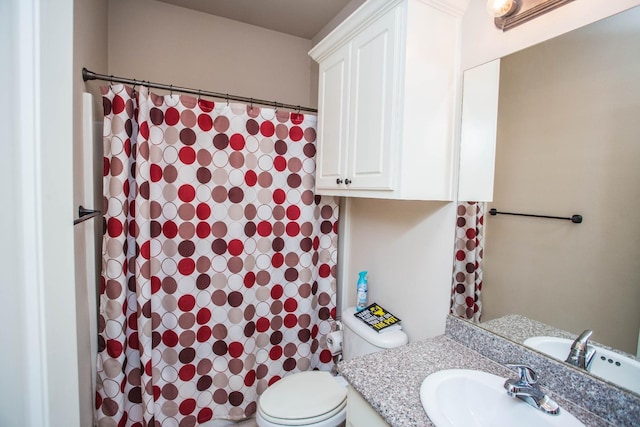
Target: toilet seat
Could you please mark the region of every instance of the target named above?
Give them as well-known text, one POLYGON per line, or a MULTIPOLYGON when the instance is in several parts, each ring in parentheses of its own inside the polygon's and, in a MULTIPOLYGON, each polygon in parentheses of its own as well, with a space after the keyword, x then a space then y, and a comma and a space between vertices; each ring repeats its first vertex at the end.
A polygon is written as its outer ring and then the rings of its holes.
POLYGON ((346 388, 329 373, 322 371, 309 371, 290 375, 281 379, 268 388, 259 398, 257 418, 259 426, 305 426, 309 425, 320 426, 337 426, 346 418, 346 388))

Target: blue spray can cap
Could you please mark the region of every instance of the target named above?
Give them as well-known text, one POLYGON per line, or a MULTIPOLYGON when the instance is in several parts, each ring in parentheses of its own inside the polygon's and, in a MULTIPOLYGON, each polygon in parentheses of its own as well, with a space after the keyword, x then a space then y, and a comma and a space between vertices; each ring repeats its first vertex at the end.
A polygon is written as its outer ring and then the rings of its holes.
POLYGON ((367 299, 368 287, 366 275, 367 275, 367 271, 363 271, 359 273, 359 278, 357 284, 357 298, 356 311, 360 311, 367 307, 367 299))

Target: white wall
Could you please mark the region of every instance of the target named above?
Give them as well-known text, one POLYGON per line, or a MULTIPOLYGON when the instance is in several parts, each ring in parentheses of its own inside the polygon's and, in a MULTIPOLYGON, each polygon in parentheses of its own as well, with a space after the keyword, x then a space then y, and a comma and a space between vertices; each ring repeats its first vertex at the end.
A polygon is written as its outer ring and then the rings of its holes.
POLYGON ((10 426, 79 426, 79 403, 73 250, 72 165, 72 56, 73 0, 39 1, 16 0, 2 3, 1 17, 3 57, 0 63, 2 92, 6 100, 2 116, 3 128, 12 138, 4 137, 1 147, 3 190, 1 267, 3 271, 2 296, 3 305, 0 327, 3 345, 0 367, 2 386, 0 390, 0 424, 10 426))
POLYGON ((486 0, 474 0, 469 3, 468 9, 463 18, 462 29, 462 69, 465 70, 501 57, 549 39, 603 18, 640 4, 640 0, 590 0, 574 1, 524 24, 505 32, 497 29, 486 11, 486 0))
POLYGON ((349 200, 348 207, 350 213, 347 243, 344 287, 347 305, 355 305, 355 287, 359 271, 368 270, 368 301, 378 303, 402 319, 403 327, 412 342, 443 333, 450 300, 455 218, 455 204, 440 202, 398 201, 354 198, 349 200))
MULTIPOLYGON (((0 245, 0 269, 3 273, 0 282, 0 300, 5 303, 0 313, 0 342, 4 343, 0 356, 0 373, 3 385, 0 389, 0 425, 26 425, 27 415, 27 399, 28 395, 25 371, 28 367, 24 357, 28 350, 24 335, 28 330, 18 319, 23 320, 24 295, 22 270, 16 267, 21 265, 21 240, 19 207, 20 201, 20 187, 12 185, 1 185, 0 193, 4 205, 14 209, 0 209, 0 234, 2 238, 0 245)), ((18 92, 15 83, 20 69, 15 65, 18 51, 17 38, 18 5, 16 0, 0 2, 0 93, 9 99, 16 99, 18 92)), ((5 182, 13 182, 15 177, 21 173, 19 145, 9 142, 17 139, 19 130, 18 121, 19 113, 11 102, 1 102, 0 107, 0 125, 3 130, 3 141, 0 145, 0 181, 5 182)))

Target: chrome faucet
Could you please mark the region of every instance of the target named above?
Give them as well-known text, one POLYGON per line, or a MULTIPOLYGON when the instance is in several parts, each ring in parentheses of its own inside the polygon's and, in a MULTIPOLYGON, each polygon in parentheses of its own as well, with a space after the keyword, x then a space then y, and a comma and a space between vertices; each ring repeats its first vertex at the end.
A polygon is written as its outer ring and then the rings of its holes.
POLYGON ((586 370, 589 370, 595 353, 595 348, 589 346, 589 340, 593 332, 592 330, 585 330, 574 340, 571 346, 569 354, 565 362, 586 370))
POLYGON ((522 400, 532 406, 548 414, 557 415, 560 411, 559 405, 542 391, 541 392, 538 382, 539 376, 530 366, 519 364, 506 364, 506 366, 513 367, 518 371, 519 379, 508 379, 503 383, 508 395, 522 400))

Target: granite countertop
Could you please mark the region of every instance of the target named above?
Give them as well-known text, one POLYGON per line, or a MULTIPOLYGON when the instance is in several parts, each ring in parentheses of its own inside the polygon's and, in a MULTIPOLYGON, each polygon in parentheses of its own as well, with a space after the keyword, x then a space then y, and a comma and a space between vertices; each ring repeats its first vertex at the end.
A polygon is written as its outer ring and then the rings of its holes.
MULTIPOLYGON (((355 390, 359 392, 381 417, 393 427, 414 427, 433 426, 421 404, 419 392, 423 380, 430 374, 440 370, 460 368, 465 369, 476 369, 502 376, 516 378, 515 372, 483 356, 445 335, 441 335, 418 342, 341 362, 338 366, 340 372, 355 390)), ((590 427, 611 425, 576 405, 550 393, 560 406, 590 427)))
POLYGON ((523 343, 527 339, 534 336, 550 336, 574 340, 577 335, 549 325, 533 320, 521 315, 513 314, 508 315, 481 323, 480 326, 486 329, 519 343, 523 343))
MULTIPOLYGON (((479 326, 513 341, 517 343, 523 343, 527 338, 538 336, 549 336, 574 340, 578 335, 517 314, 511 314, 499 318, 490 320, 482 323, 479 326)), ((636 355, 628 353, 601 343, 594 339, 590 339, 590 344, 609 350, 635 360, 640 360, 636 355)))

